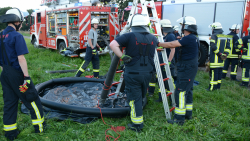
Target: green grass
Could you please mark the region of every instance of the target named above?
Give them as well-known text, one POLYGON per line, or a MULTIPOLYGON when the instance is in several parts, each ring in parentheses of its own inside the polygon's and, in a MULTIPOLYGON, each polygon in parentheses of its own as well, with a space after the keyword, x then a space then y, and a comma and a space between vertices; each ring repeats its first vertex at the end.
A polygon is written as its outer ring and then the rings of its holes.
MULTIPOLYGON (((250 140, 250 92, 245 88, 240 87, 237 82, 233 82, 227 79, 222 81, 222 85, 221 89, 213 92, 208 92, 205 90, 208 86, 209 82, 209 74, 199 70, 195 80, 200 81, 199 85, 194 87, 194 100, 193 119, 186 122, 184 126, 171 125, 166 122, 162 103, 155 103, 154 100, 157 99, 158 93, 157 95, 158 88, 156 89, 154 97, 148 99, 148 103, 144 110, 144 128, 142 133, 138 133, 128 130, 120 132, 121 136, 119 140, 153 141, 164 140, 237 140, 250 140)), ((82 140, 97 141, 95 140, 105 141, 105 130, 109 128, 109 126, 103 124, 101 119, 89 124, 82 124, 70 121, 71 120, 59 121, 55 119, 47 119, 46 122, 51 126, 45 133, 35 134, 31 121, 29 116, 21 113, 19 108, 18 117, 17 121, 19 130, 21 130, 21 134, 18 136, 18 140, 47 141, 66 141, 70 140, 75 141, 82 140)), ((30 40, 26 38, 26 40, 30 53, 25 56, 28 61, 29 73, 35 84, 41 83, 55 78, 70 77, 75 75, 75 73, 53 74, 44 73, 48 70, 57 70, 78 69, 83 60, 79 58, 72 58, 64 57, 58 54, 57 51, 43 48, 35 48, 30 44, 30 40), (71 65, 67 67, 62 64, 71 65)), ((125 126, 131 122, 129 116, 121 118, 104 118, 105 122, 110 125, 117 126, 125 126)), ((108 71, 110 63, 110 58, 108 54, 100 57, 100 75, 104 75, 108 71)), ((2 92, 1 90, 0 107, 0 128, 3 127, 2 117, 3 113, 3 105, 2 92)), ((5 140, 4 132, 1 128, 0 133, 0 140, 5 140)), ((107 133, 113 136, 118 137, 114 132, 108 131, 107 133)), ((85 75, 92 75, 92 72, 86 72, 85 75)), ((88 68, 92 69, 92 64, 90 64, 88 68)), ((118 79, 118 74, 115 79, 118 79)))
POLYGON ((28 36, 29 37, 30 36, 30 32, 28 31, 19 31, 19 33, 20 33, 24 36, 28 36))

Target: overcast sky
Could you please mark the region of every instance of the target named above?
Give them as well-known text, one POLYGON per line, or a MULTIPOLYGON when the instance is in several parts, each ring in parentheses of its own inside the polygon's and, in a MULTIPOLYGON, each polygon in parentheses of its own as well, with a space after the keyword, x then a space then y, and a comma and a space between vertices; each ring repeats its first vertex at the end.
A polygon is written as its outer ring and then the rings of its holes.
POLYGON ((40 6, 41 2, 41 0, 0 0, 0 6, 1 8, 10 6, 11 7, 16 7, 20 9, 22 11, 24 11, 28 9, 43 9, 43 7, 45 8, 45 6, 44 6, 40 6))

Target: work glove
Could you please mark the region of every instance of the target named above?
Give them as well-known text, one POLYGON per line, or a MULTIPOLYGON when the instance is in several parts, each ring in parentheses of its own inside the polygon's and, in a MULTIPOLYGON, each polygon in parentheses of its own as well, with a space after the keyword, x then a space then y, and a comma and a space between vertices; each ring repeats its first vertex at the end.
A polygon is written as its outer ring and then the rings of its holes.
POLYGON ((31 82, 31 78, 26 76, 24 76, 24 81, 23 85, 20 85, 19 88, 20 92, 25 93, 28 89, 30 86, 31 82))
POLYGON ((171 65, 171 61, 168 61, 168 64, 171 65))
POLYGON ((121 58, 125 63, 129 63, 132 59, 133 58, 127 55, 124 55, 124 53, 121 57, 121 58))
POLYGON ((156 49, 163 49, 163 47, 159 47, 156 49))
POLYGON ((95 55, 96 55, 96 49, 92 49, 92 54, 95 55))
POLYGON ((220 60, 226 60, 227 58, 227 54, 223 53, 224 54, 220 53, 218 56, 222 59, 220 60))
POLYGON ((102 48, 99 48, 99 51, 102 52, 103 51, 102 48))

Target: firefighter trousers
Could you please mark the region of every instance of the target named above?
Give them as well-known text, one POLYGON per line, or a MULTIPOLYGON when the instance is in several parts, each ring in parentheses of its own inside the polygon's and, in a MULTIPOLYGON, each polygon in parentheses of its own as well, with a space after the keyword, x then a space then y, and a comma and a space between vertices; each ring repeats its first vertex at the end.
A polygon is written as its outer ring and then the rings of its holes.
POLYGON ((231 68, 230 77, 232 80, 236 80, 238 65, 238 58, 228 58, 225 60, 224 67, 222 73, 222 78, 226 78, 226 77, 230 63, 231 63, 231 68))
POLYGON ((216 89, 220 89, 221 84, 222 72, 222 68, 210 68, 210 79, 209 90, 212 91, 216 89))
POLYGON ((24 76, 22 72, 16 70, 10 66, 3 65, 3 70, 1 74, 1 81, 3 93, 4 107, 3 112, 4 110, 3 119, 3 120, 5 135, 7 138, 12 139, 16 137, 18 133, 17 128, 17 123, 16 123, 18 108, 19 99, 22 101, 25 106, 29 109, 33 125, 36 133, 40 133, 43 132, 45 124, 43 110, 39 96, 35 101, 30 102, 26 100, 25 94, 20 92, 19 90, 19 86, 23 84, 24 80, 24 76))
MULTIPOLYGON (((90 62, 92 62, 93 70, 94 77, 99 77, 99 59, 98 52, 96 51, 95 55, 93 52, 92 54, 92 50, 94 50, 90 47, 87 47, 86 51, 86 55, 82 64, 76 74, 76 77, 80 77, 83 72, 85 71, 88 66, 90 62)), ((94 49, 97 51, 96 46, 94 49)))
POLYGON ((198 58, 194 58, 196 59, 185 61, 178 61, 177 66, 177 75, 178 75, 176 84, 175 95, 175 99, 176 105, 174 119, 184 121, 185 119, 185 117, 189 117, 192 116, 193 104, 193 91, 192 93, 193 88, 193 84, 196 74, 198 70, 198 58))
POLYGON ((248 86, 249 82, 249 74, 250 64, 250 60, 248 61, 243 60, 242 73, 242 83, 247 86, 248 86))
POLYGON ((143 126, 143 113, 142 109, 143 103, 143 99, 146 95, 148 86, 151 79, 153 67, 148 62, 148 65, 146 66, 140 66, 140 63, 138 66, 139 60, 134 66, 128 67, 126 65, 125 70, 124 76, 125 86, 125 92, 127 96, 127 100, 131 108, 131 112, 130 114, 132 123, 135 125, 140 126, 141 129, 143 126), (140 69, 145 71, 137 71, 140 70, 140 69), (146 71, 149 70, 148 72, 146 71))

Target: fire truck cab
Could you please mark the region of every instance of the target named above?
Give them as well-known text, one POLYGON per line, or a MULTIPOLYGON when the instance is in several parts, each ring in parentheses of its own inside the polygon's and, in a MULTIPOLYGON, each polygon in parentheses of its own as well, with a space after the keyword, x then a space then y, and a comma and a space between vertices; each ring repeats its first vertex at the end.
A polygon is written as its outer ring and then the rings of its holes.
POLYGON ((99 19, 99 25, 97 31, 99 36, 98 40, 98 44, 102 47, 103 51, 98 54, 105 54, 109 52, 108 43, 113 40, 119 32, 118 13, 118 8, 114 6, 110 6, 99 3, 92 7, 93 3, 87 2, 79 2, 79 0, 42 0, 41 6, 47 6, 48 8, 41 10, 37 10, 32 13, 30 23, 30 35, 31 43, 36 47, 43 47, 58 50, 60 52, 65 49, 69 51, 68 54, 61 54, 70 57, 84 57, 86 48, 87 47, 88 33, 91 28, 91 19, 95 18, 99 19))

